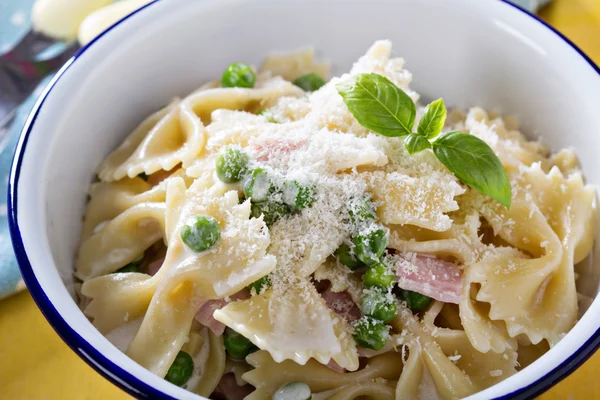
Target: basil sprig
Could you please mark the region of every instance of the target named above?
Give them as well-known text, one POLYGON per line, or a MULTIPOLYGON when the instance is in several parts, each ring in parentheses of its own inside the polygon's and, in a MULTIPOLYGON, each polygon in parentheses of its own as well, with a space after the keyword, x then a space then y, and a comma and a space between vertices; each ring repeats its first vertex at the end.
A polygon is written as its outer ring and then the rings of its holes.
POLYGON ((336 85, 338 91, 349 110, 361 125, 374 132, 390 137, 404 137, 405 148, 412 155, 430 148, 436 156, 460 181, 483 194, 487 195, 509 208, 511 203, 511 188, 508 176, 503 166, 491 148, 479 138, 462 132, 450 132, 440 137, 446 118, 447 113, 443 99, 439 99, 429 104, 418 125, 416 132, 413 131, 416 113, 415 104, 407 94, 388 79, 380 75, 372 73, 356 75, 336 85))

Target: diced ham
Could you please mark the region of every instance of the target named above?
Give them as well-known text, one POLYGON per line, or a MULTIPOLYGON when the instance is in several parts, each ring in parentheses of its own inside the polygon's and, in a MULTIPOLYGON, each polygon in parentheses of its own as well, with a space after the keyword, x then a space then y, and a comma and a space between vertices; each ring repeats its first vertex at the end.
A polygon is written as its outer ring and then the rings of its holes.
POLYGON ((250 147, 252 152, 255 156, 257 161, 266 162, 278 154, 285 153, 289 153, 307 147, 309 143, 306 139, 296 139, 289 137, 291 138, 282 138, 272 139, 270 138, 264 139, 258 142, 251 143, 250 147))
POLYGON ((403 289, 419 293, 440 301, 450 303, 459 303, 462 289, 462 277, 459 266, 455 264, 441 260, 433 256, 417 254, 410 254, 405 256, 396 263, 396 272, 398 279, 398 286, 403 289))
POLYGON ((239 386, 236 381, 235 375, 232 373, 227 373, 222 376, 220 381, 215 390, 211 396, 211 398, 223 398, 229 400, 241 400, 252 392, 255 389, 249 384, 243 386, 239 386))
POLYGON ((153 261, 148 265, 147 270, 149 275, 154 276, 158 271, 161 267, 164 262, 165 258, 163 257, 153 261))
POLYGON ((168 171, 162 170, 160 170, 148 176, 147 182, 153 186, 155 186, 167 178, 179 169, 178 168, 177 166, 168 171))
POLYGON ((337 372, 341 373, 345 373, 346 371, 346 369, 340 366, 337 362, 332 359, 331 359, 327 366, 328 367, 334 371, 337 372))
POLYGON ((337 292, 332 292, 329 288, 321 293, 322 296, 329 308, 337 314, 346 318, 349 322, 353 322, 361 317, 361 313, 359 308, 347 291, 337 292))
MULTIPOLYGON (((212 317, 215 311, 222 308, 229 303, 224 299, 217 299, 215 300, 210 300, 202 304, 195 316, 195 319, 203 325, 209 328, 215 335, 219 336, 223 334, 226 326, 212 317)), ((246 299, 250 297, 250 292, 246 289, 244 289, 230 297, 230 301, 246 299)))
POLYGON ((220 322, 214 319, 213 314, 216 310, 220 309, 228 303, 224 300, 221 299, 217 300, 211 300, 204 303, 199 309, 194 318, 203 325, 209 328, 215 335, 219 336, 223 334, 226 326, 220 322))

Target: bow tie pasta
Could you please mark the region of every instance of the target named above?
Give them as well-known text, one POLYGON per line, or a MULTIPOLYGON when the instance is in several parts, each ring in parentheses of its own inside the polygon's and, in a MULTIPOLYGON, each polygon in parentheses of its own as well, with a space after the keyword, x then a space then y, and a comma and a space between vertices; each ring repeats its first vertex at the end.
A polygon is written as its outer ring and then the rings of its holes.
POLYGON ((415 106, 417 122, 429 118, 427 108, 418 105, 419 95, 410 89, 412 76, 404 67, 404 60, 392 57, 390 41, 377 41, 346 75, 326 81, 329 64, 314 61, 314 50, 269 56, 258 72, 243 62, 231 63, 220 78, 171 103, 144 120, 97 168, 98 181, 91 183, 74 274, 83 311, 102 334, 137 363, 170 382, 205 397, 235 400, 287 399, 291 394, 307 399, 459 399, 490 387, 535 361, 566 335, 586 308, 578 309, 579 286, 574 267, 588 256, 595 242, 596 193, 584 181, 573 150, 562 150, 552 156, 542 144, 525 139, 514 120, 475 107, 465 112, 453 108, 440 126, 442 138, 459 129, 491 149, 510 181, 511 201, 506 206, 479 191, 448 167, 427 142, 424 150, 411 155, 404 137, 382 136, 361 124, 335 86, 363 74, 385 78, 415 106))

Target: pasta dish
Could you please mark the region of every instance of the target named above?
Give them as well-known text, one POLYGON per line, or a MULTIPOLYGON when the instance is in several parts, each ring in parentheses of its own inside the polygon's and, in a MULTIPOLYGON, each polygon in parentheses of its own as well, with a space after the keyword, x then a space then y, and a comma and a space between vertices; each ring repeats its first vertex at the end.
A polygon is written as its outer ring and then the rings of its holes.
POLYGON ((75 270, 81 307, 97 329, 130 358, 158 376, 199 395, 216 399, 454 399, 468 396, 504 380, 539 358, 571 329, 579 318, 575 266, 588 256, 594 243, 595 190, 585 184, 574 151, 567 149, 552 153, 539 141, 528 141, 519 131, 515 119, 474 107, 466 111, 446 107, 442 98, 422 105, 401 59, 391 57, 391 42, 378 40, 346 75, 328 80, 329 64, 316 61, 312 50, 269 56, 259 70, 239 61, 228 66, 220 79, 206 84, 184 98, 175 99, 142 122, 97 168, 97 180, 91 183, 75 270))

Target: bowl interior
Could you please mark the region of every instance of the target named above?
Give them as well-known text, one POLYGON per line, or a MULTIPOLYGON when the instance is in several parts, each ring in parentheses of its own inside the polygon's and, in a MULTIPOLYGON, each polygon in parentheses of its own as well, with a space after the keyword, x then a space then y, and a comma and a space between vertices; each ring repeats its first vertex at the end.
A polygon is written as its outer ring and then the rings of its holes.
MULTIPOLYGON (((175 96, 183 96, 202 84, 219 76, 224 66, 239 59, 258 65, 269 52, 289 51, 313 45, 321 57, 332 61, 334 76, 348 70, 352 64, 376 39, 392 39, 395 54, 405 58, 407 67, 414 75, 413 86, 425 99, 443 97, 449 105, 466 107, 477 105, 518 116, 528 137, 540 137, 553 149, 575 147, 589 183, 600 185, 600 135, 595 134, 599 126, 600 80, 597 73, 576 51, 535 19, 501 2, 418 0, 336 0, 332 1, 230 0, 172 0, 153 3, 113 29, 83 51, 56 82, 33 120, 14 185, 17 192, 17 220, 27 256, 44 295, 75 333, 120 367, 109 373, 132 391, 143 390, 122 368, 153 387, 182 399, 193 395, 157 379, 116 350, 89 323, 73 302, 73 257, 77 249, 87 190, 96 166, 147 115, 175 96)), ((571 334, 548 354, 521 373, 472 398, 489 398, 510 393, 537 379, 566 359, 599 327, 588 314, 571 334)), ((579 266, 578 291, 593 298, 598 292, 599 269, 590 259, 579 266)), ((92 355, 93 362, 106 370, 105 362, 92 355)), ((596 301, 591 309, 600 308, 596 301)))

